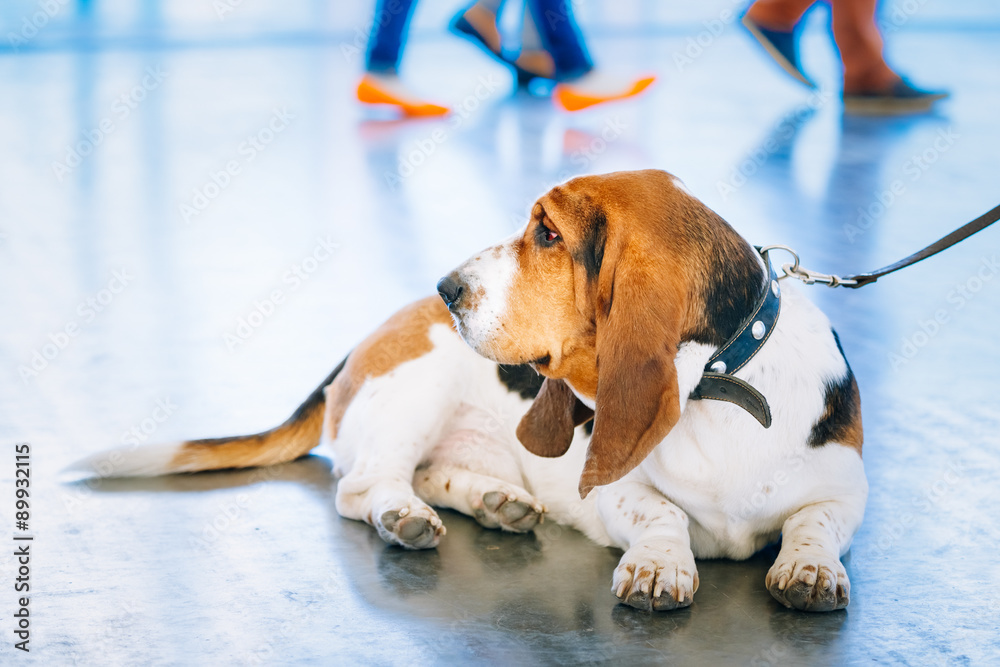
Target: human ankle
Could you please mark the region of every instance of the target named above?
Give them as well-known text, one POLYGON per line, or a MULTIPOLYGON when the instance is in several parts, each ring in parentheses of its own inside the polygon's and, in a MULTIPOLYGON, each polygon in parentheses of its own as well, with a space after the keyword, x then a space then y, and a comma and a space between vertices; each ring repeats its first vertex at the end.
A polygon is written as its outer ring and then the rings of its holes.
POLYGON ((773 6, 769 3, 762 3, 758 2, 751 5, 746 14, 753 22, 762 27, 769 30, 781 32, 791 32, 801 18, 801 15, 792 15, 773 6))

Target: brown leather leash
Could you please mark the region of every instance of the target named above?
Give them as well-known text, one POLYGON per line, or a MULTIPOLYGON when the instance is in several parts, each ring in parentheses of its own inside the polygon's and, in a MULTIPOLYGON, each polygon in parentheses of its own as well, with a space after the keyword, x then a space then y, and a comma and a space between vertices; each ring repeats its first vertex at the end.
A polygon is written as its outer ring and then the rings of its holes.
POLYGON ((823 274, 800 267, 799 258, 796 252, 787 246, 781 245, 773 245, 762 248, 762 253, 772 249, 780 249, 788 252, 794 257, 794 262, 782 265, 785 277, 793 277, 807 284, 821 283, 833 287, 847 287, 856 289, 875 282, 881 277, 909 266, 932 256, 964 240, 1000 220, 1000 204, 996 207, 921 250, 899 261, 872 272, 842 277, 831 274, 823 274))

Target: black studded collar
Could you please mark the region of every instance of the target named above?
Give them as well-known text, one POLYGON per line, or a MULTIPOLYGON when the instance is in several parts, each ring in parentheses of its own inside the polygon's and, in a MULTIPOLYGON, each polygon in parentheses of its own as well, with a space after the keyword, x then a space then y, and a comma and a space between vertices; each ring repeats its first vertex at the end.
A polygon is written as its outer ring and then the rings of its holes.
POLYGON ((689 396, 691 400, 710 399, 730 402, 746 410, 766 429, 771 425, 771 412, 766 398, 750 384, 733 375, 750 361, 768 340, 776 324, 780 312, 781 298, 777 276, 766 252, 761 253, 769 279, 765 285, 753 311, 744 321, 734 335, 715 352, 706 365, 700 382, 689 396))

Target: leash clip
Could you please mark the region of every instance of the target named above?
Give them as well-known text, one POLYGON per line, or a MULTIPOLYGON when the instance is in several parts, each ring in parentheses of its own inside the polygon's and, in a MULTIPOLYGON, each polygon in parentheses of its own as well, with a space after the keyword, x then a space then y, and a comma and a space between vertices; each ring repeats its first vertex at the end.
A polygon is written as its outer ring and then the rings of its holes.
POLYGON ((853 279, 845 279, 833 274, 824 274, 801 267, 798 254, 788 246, 782 245, 772 245, 761 248, 760 254, 764 255, 772 249, 784 250, 793 256, 794 262, 783 264, 781 268, 784 274, 779 280, 789 277, 793 277, 808 285, 817 283, 824 284, 830 287, 845 286, 856 286, 858 281, 853 279))

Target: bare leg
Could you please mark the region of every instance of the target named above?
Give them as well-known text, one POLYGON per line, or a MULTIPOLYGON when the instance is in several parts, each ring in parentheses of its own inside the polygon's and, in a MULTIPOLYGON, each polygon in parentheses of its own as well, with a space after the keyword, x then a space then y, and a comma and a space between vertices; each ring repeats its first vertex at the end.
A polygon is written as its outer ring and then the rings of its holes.
POLYGON ((521 50, 515 64, 521 68, 544 78, 552 78, 555 73, 555 65, 552 57, 546 50, 529 6, 525 3, 523 14, 523 18, 521 34, 521 50))
MULTIPOLYGON (((883 42, 875 21, 876 0, 831 0, 833 34, 844 66, 844 90, 846 94, 887 90, 900 78, 889 68, 883 58, 883 42)), ((748 10, 747 15, 755 22, 767 29, 790 32, 816 0, 756 0, 748 10)))
POLYGON ((876 0, 832 0, 832 22, 834 38, 838 47, 844 67, 844 90, 845 94, 886 90, 899 80, 899 76, 892 71, 883 58, 883 42, 875 21, 876 0))
POLYGON ((465 10, 463 16, 479 34, 484 43, 493 53, 497 54, 501 53, 501 36, 497 27, 498 15, 504 0, 479 0, 465 10))
POLYGON ((757 0, 748 9, 747 14, 753 21, 771 30, 790 31, 797 24, 808 9, 814 4, 817 0, 757 0))

